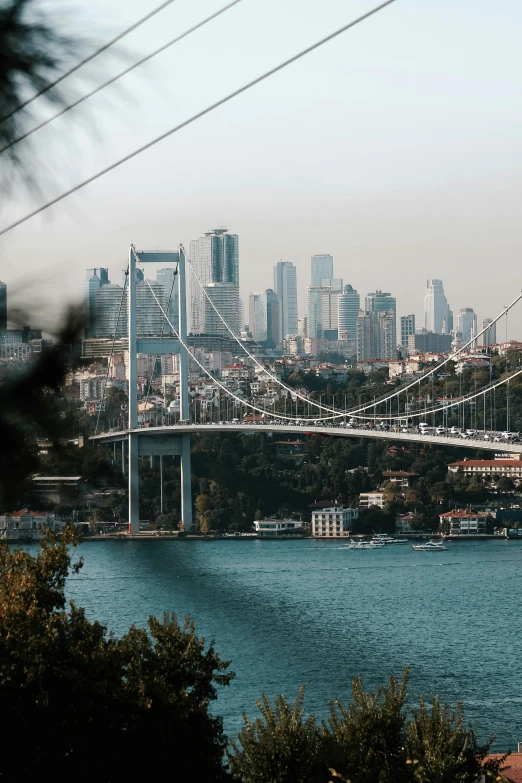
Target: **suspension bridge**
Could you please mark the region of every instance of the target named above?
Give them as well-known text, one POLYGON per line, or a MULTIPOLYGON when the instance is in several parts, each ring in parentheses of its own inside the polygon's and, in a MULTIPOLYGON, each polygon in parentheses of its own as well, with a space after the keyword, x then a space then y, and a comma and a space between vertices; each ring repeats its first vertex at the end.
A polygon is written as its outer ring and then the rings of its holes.
POLYGON ((266 367, 231 330, 198 278, 181 244, 177 252, 139 251, 132 244, 120 305, 119 320, 126 293, 128 297, 129 398, 128 403, 128 422, 120 430, 98 433, 99 415, 93 442, 109 444, 121 442, 128 475, 129 497, 129 534, 139 533, 139 457, 170 456, 179 457, 181 466, 181 518, 187 531, 192 527, 192 515, 190 435, 202 432, 281 432, 345 438, 350 437, 429 443, 522 455, 522 446, 516 433, 509 433, 509 394, 506 390, 506 427, 504 431, 497 430, 497 418, 493 403, 503 386, 507 391, 511 381, 522 374, 520 365, 494 382, 491 376, 488 384, 466 395, 436 401, 432 395, 430 407, 417 408, 411 403, 413 390, 436 376, 472 346, 494 324, 508 313, 522 299, 522 292, 488 325, 455 351, 420 375, 400 385, 388 394, 361 405, 342 410, 313 399, 289 386, 266 367), (237 394, 218 379, 202 364, 187 343, 187 267, 210 306, 252 364, 296 401, 296 415, 270 410, 237 394), (137 354, 155 355, 179 354, 179 421, 159 426, 139 426, 137 388, 137 354), (196 364, 220 392, 233 400, 234 419, 225 421, 202 421, 201 410, 199 420, 191 421, 189 386, 189 360, 196 364), (161 335, 144 337, 137 334, 136 301, 136 271, 139 264, 151 294, 162 315, 161 335), (176 269, 173 280, 179 304, 177 324, 173 324, 168 315, 170 299, 175 292, 171 289, 167 307, 163 307, 145 273, 148 264, 168 264, 176 269), (448 427, 448 418, 456 410, 460 427, 448 427), (245 421, 246 412, 253 414, 253 421, 245 421), (466 430, 466 409, 469 426, 466 430))

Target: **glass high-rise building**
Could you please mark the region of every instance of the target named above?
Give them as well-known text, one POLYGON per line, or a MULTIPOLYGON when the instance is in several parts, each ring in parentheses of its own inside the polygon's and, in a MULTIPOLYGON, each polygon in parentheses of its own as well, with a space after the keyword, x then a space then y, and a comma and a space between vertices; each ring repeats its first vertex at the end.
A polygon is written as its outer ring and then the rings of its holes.
POLYGON ((118 338, 127 336, 128 324, 128 314, 127 293, 124 297, 122 302, 123 288, 116 284, 108 284, 97 288, 95 295, 95 330, 94 334, 89 332, 89 337, 108 338, 118 338))
POLYGON ((84 284, 84 308, 86 323, 85 332, 87 337, 97 335, 96 318, 96 296, 97 292, 101 287, 109 284, 108 268, 93 268, 86 270, 86 278, 84 284))
POLYGON ((311 286, 307 286, 308 322, 308 335, 312 338, 323 338, 326 332, 338 332, 339 326, 339 300, 342 294, 342 280, 331 280, 329 285, 311 286))
POLYGON ((491 318, 486 317, 482 319, 482 327, 481 331, 487 328, 487 329, 482 336, 482 344, 485 346, 496 345, 496 323, 493 324, 491 318))
MULTIPOLYGON (((238 235, 230 234, 226 228, 221 228, 205 233, 204 237, 191 241, 191 261, 193 269, 203 286, 213 283, 225 283, 234 285, 238 290, 237 300, 238 304, 237 320, 234 314, 234 323, 240 320, 238 235)), ((198 282, 189 274, 191 297, 191 330, 194 334, 203 332, 206 311, 205 296, 198 282)))
POLYGON ((444 291, 442 280, 433 279, 427 281, 427 292, 424 299, 424 328, 428 331, 440 334, 449 334, 453 327, 453 317, 448 304, 444 291))
POLYGON ((0 330, 7 330, 7 287, 6 283, 0 280, 0 330))
POLYGON ((379 342, 379 331, 377 323, 378 319, 378 313, 392 313, 393 324, 391 328, 393 335, 393 341, 396 346, 396 299, 391 294, 377 290, 376 292, 368 293, 365 299, 365 311, 371 314, 373 313, 377 319, 374 334, 376 343, 375 350, 375 358, 382 358, 379 342))
POLYGON ((470 341, 473 336, 477 334, 477 316, 472 308, 461 308, 455 319, 455 327, 457 334, 461 334, 462 344, 465 344, 470 341))
POLYGON ((401 317, 400 321, 401 329, 401 345, 403 356, 407 356, 409 349, 409 336, 415 334, 415 314, 409 314, 401 317))
POLYGON ((345 285, 343 293, 339 296, 338 303, 338 330, 339 340, 356 341, 357 329, 357 320, 360 308, 360 294, 350 285, 345 285))
POLYGON ((298 332, 298 317, 297 288, 296 267, 290 262, 279 261, 274 268, 274 290, 279 298, 280 306, 279 314, 280 326, 280 333, 278 342, 282 342, 289 335, 296 335, 298 332))
POLYGON ((329 254, 320 254, 311 256, 311 286, 315 286, 328 285, 330 280, 333 278, 333 256, 329 254))
POLYGON ((241 328, 240 311, 239 288, 232 282, 213 283, 204 286, 209 298, 204 298, 204 312, 203 333, 207 335, 220 336, 230 338, 230 332, 216 312, 217 310, 229 328, 235 335, 239 335, 241 328))
MULTIPOLYGON (((164 286, 166 301, 166 311, 170 320, 173 325, 177 333, 179 327, 178 323, 179 315, 179 297, 178 284, 176 270, 172 267, 158 270, 156 277, 158 283, 164 286)), ((167 322, 165 324, 164 334, 173 334, 167 322)))

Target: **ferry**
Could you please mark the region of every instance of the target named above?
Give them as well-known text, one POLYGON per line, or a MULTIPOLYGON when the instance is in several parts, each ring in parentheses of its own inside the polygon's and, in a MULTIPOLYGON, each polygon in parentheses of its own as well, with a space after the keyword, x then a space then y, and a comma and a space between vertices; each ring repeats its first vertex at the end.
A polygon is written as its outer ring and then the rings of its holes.
POLYGON ((378 543, 384 543, 385 545, 396 544, 400 544, 407 543, 407 539, 395 539, 391 537, 387 534, 374 534, 372 540, 378 543))
POLYGON ((419 551, 430 551, 432 552, 443 551, 447 549, 442 542, 436 541, 429 541, 429 542, 418 544, 413 544, 412 549, 419 551))
POLYGON ((386 543, 373 540, 371 541, 363 541, 353 542, 349 544, 347 548, 352 549, 362 550, 383 548, 386 543))

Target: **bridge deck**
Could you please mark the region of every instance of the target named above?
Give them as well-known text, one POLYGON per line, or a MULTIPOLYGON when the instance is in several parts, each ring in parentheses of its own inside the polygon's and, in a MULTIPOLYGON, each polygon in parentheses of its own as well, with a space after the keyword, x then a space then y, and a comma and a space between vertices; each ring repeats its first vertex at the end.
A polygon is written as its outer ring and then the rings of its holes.
POLYGON ((132 430, 104 433, 92 437, 91 440, 104 443, 110 443, 126 440, 129 434, 138 434, 144 437, 168 434, 227 432, 241 432, 252 433, 256 432, 289 433, 302 435, 309 434, 324 436, 348 438, 365 438, 407 442, 431 443, 442 446, 457 446, 461 448, 485 450, 495 452, 522 454, 522 443, 494 442, 477 438, 472 439, 451 436, 430 434, 385 432, 371 429, 355 429, 343 427, 306 426, 279 424, 227 424, 197 424, 139 428, 132 430))

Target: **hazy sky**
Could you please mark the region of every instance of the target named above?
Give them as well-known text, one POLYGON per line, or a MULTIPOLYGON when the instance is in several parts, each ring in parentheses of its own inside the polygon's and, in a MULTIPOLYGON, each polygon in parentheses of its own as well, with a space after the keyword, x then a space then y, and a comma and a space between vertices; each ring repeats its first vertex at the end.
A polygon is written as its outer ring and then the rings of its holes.
MULTIPOLYGON (((426 277, 442 278, 452 309, 471 305, 481 317, 495 315, 522 287, 519 271, 522 246, 520 225, 522 118, 520 96, 522 5, 518 0, 401 0, 316 52, 6 236, 0 239, 0 275, 14 291, 48 295, 55 311, 69 298, 80 297, 85 267, 108 266, 112 280, 119 282, 131 241, 141 248, 173 248, 223 224, 239 235, 241 295, 272 286, 272 265, 281 258, 294 262, 298 268, 299 312, 304 314, 312 253, 333 253, 335 274, 362 294, 380 287, 397 295, 397 315, 413 312, 421 319, 426 277)), ((1 225, 79 181, 375 5, 365 0, 244 0, 222 17, 33 137, 25 160, 42 189, 41 196, 30 195, 19 182, 4 191, 0 211, 1 225)), ((180 0, 127 39, 119 57, 106 57, 70 83, 72 97, 164 42, 224 4, 226 0, 180 0)), ((160 0, 41 0, 63 26, 100 43, 157 5, 160 0)), ((522 305, 509 323, 510 336, 522 338, 522 305)))

